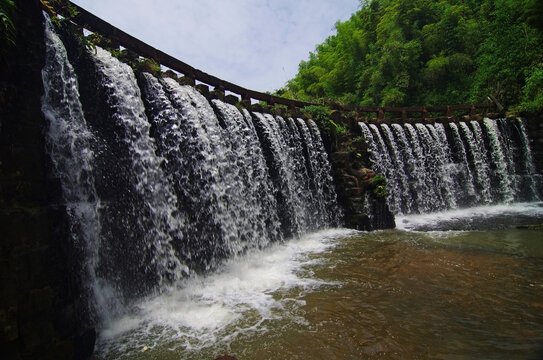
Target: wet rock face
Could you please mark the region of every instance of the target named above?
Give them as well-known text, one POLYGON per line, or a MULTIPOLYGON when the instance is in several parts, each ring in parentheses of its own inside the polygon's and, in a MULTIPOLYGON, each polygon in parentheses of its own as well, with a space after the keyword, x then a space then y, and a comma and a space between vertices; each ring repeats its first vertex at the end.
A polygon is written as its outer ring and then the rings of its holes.
MULTIPOLYGON (((526 117, 525 120, 528 137, 530 140, 530 145, 532 152, 534 163, 536 170, 540 177, 543 177, 543 114, 539 116, 534 116, 526 117)), ((543 181, 539 181, 539 195, 543 197, 543 181)))
POLYGON ((346 172, 354 178, 357 184, 361 187, 365 187, 371 184, 372 180, 376 175, 376 173, 372 170, 368 168, 352 169, 354 168, 348 168, 347 167, 346 172))
POLYGON ((323 138, 329 157, 337 192, 338 202, 343 211, 343 226, 365 231, 394 228, 394 216, 389 210, 385 199, 378 198, 373 191, 372 180, 377 174, 369 167, 370 161, 366 142, 356 120, 352 119, 334 118, 335 122, 344 126, 348 130, 341 134, 333 134, 323 131, 323 138))
POLYGON ((360 230, 371 230, 395 228, 394 216, 389 210, 385 199, 375 196, 371 183, 376 174, 373 170, 365 166, 365 162, 363 158, 365 153, 364 149, 358 149, 352 146, 352 140, 340 147, 344 151, 338 151, 330 155, 330 159, 332 166, 336 183, 338 195, 338 200, 344 211, 344 226, 360 230))
POLYGON ((39 1, 18 1, 17 14, 14 20, 17 30, 17 46, 7 49, 0 68, 0 262, 2 280, 2 289, 0 297, 0 345, 4 359, 62 359, 85 358, 89 356, 94 343, 92 332, 84 336, 74 310, 77 306, 77 292, 72 278, 71 249, 69 243, 66 211, 61 202, 60 181, 51 176, 51 162, 46 154, 44 135, 45 123, 41 110, 41 99, 43 92, 41 72, 45 62, 43 15, 39 1), (83 339, 88 345, 76 356, 76 349, 83 339))

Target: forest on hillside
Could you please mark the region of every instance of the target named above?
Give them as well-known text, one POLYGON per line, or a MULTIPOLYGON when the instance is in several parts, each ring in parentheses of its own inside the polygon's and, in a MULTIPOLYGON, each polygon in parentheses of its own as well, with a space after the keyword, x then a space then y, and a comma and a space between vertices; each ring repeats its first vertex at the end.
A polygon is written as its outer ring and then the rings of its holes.
POLYGON ((311 53, 309 59, 300 63, 298 74, 275 93, 284 97, 319 103, 330 101, 359 106, 403 106, 460 104, 487 101, 487 96, 492 95, 506 107, 513 110, 534 112, 543 111, 543 0, 368 0, 362 2, 361 7, 348 21, 336 23, 336 34, 328 38, 311 53))

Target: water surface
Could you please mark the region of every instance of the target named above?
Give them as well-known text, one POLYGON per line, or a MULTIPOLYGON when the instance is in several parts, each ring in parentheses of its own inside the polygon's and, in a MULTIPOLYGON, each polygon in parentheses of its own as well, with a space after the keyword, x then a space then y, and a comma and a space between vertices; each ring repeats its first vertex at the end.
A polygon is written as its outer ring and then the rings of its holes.
POLYGON ((228 261, 220 271, 204 278, 191 279, 178 289, 142 302, 123 318, 114 320, 103 329, 96 351, 104 358, 157 359, 209 359, 228 353, 242 359, 539 359, 543 353, 543 240, 540 230, 517 229, 518 225, 543 223, 543 207, 539 204, 519 204, 506 207, 496 206, 429 215, 398 218, 399 229, 367 233, 341 229, 318 232, 228 261))

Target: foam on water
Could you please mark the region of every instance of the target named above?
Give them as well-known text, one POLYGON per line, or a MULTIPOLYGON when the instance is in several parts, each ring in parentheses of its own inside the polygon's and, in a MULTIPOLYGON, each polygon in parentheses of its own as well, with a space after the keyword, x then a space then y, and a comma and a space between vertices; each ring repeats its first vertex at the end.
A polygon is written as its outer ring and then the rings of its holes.
POLYGON ((396 225, 398 230, 412 231, 438 229, 445 228, 449 230, 492 229, 494 228, 519 225, 519 218, 523 217, 529 219, 534 223, 540 223, 543 218, 543 202, 531 202, 529 203, 523 203, 505 204, 482 206, 431 213, 401 216, 396 216, 396 225), (508 220, 516 222, 508 224, 508 220), (499 221, 495 220, 499 217, 499 221))
POLYGON ((100 354, 110 356, 130 356, 144 347, 167 343, 172 348, 182 348, 186 351, 197 351, 222 342, 229 343, 233 338, 245 333, 266 331, 266 321, 276 320, 288 315, 284 308, 286 304, 301 301, 286 292, 291 289, 300 288, 305 292, 314 290, 325 284, 332 285, 305 272, 303 268, 319 260, 314 260, 311 255, 322 253, 334 246, 334 239, 341 238, 357 233, 353 230, 341 229, 329 229, 306 235, 298 239, 293 239, 283 244, 278 244, 264 250, 252 250, 243 256, 225 261, 219 270, 207 276, 196 276, 183 282, 179 288, 141 302, 135 306, 131 314, 111 321, 100 332, 100 336, 96 349, 100 354))

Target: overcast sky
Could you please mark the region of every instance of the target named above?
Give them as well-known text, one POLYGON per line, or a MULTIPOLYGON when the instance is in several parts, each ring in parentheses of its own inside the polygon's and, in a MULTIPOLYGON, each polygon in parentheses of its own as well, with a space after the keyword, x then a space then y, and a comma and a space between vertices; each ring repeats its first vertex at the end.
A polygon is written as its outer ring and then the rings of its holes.
POLYGON ((314 51, 316 45, 335 33, 335 24, 338 20, 345 21, 359 8, 360 0, 148 0, 71 0, 77 4, 124 31, 198 69, 255 91, 272 91, 281 87, 296 74, 300 61, 308 59, 310 51, 314 51))

